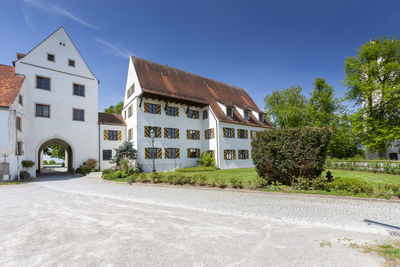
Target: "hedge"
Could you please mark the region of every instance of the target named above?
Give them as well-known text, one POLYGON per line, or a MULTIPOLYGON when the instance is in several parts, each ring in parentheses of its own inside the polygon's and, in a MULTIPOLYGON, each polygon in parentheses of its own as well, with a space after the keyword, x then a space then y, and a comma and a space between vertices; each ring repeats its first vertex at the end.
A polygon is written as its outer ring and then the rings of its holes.
POLYGON ((326 168, 333 169, 339 169, 361 171, 371 172, 378 173, 384 173, 398 175, 400 174, 400 161, 378 160, 351 160, 331 159, 327 159, 326 164, 326 168))
POLYGON ((252 149, 252 158, 259 176, 266 179, 269 182, 279 182, 286 185, 290 185, 295 178, 302 177, 310 179, 320 176, 324 168, 326 158, 327 148, 332 133, 330 129, 326 127, 322 128, 316 127, 303 127, 292 129, 275 129, 258 132, 256 136, 251 143, 252 149))

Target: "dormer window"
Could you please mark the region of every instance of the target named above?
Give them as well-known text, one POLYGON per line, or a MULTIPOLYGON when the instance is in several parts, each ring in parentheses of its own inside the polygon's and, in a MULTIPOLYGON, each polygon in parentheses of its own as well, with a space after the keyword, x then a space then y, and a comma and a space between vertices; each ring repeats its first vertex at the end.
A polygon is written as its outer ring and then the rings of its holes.
POLYGON ((70 59, 68 61, 68 65, 72 67, 75 67, 75 61, 70 59))
POLYGON ((229 107, 227 107, 226 112, 227 116, 233 118, 233 108, 229 107))
POLYGON ((262 122, 264 121, 263 116, 263 115, 261 112, 259 115, 259 121, 262 122))
POLYGON ((47 58, 49 62, 50 61, 54 62, 55 60, 55 56, 52 54, 47 54, 47 58))
POLYGON ((246 120, 250 120, 250 115, 249 111, 244 111, 244 119, 246 120))

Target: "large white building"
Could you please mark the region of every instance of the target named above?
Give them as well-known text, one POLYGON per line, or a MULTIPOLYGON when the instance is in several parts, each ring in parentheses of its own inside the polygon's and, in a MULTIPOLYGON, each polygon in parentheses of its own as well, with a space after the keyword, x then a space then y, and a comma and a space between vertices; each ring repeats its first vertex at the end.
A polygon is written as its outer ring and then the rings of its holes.
POLYGON ((200 155, 205 152, 211 152, 219 168, 235 168, 252 166, 250 141, 255 132, 271 127, 248 94, 242 89, 166 66, 135 57, 130 57, 123 114, 112 114, 98 113, 98 80, 93 74, 64 28, 60 28, 26 54, 17 53, 17 60, 13 62, 13 66, 0 65, 0 162, 0 179, 15 179, 22 169, 21 160, 32 160, 36 164, 29 171, 34 178, 42 167, 43 148, 56 143, 66 149, 66 165, 69 171, 73 171, 88 159, 98 159, 100 170, 114 166, 110 161, 115 149, 126 140, 132 141, 138 152, 138 164, 145 171, 152 171, 152 156, 156 158, 156 170, 163 171, 196 165, 200 155), (156 135, 153 151, 150 134, 153 127, 156 135))

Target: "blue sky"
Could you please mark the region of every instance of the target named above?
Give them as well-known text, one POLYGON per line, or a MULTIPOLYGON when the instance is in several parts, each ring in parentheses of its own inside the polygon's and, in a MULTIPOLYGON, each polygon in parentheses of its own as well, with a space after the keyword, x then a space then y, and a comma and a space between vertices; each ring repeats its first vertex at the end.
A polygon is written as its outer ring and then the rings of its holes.
POLYGON ((338 96, 343 96, 346 89, 342 84, 344 77, 344 61, 346 57, 354 55, 361 44, 378 36, 398 35, 400 27, 400 1, 391 0, 371 1, 367 0, 303 1, 286 0, 268 1, 207 1, 173 1, 163 0, 119 1, 71 0, 67 1, 29 0, 0 0, 0 52, 0 64, 10 64, 15 58, 15 52, 27 52, 60 26, 64 26, 96 76, 100 79, 99 92, 99 110, 123 100, 128 64, 128 55, 131 54, 244 88, 253 98, 260 108, 264 109, 263 98, 275 89, 301 85, 307 96, 316 77, 323 77, 334 87, 338 96))

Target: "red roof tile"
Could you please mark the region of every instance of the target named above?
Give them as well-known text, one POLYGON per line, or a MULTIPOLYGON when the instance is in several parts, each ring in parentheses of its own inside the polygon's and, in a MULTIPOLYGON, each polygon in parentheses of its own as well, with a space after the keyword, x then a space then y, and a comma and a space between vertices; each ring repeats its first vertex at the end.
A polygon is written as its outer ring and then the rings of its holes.
POLYGON ((100 113, 99 111, 98 116, 98 122, 99 124, 114 125, 120 125, 125 126, 126 124, 126 123, 122 115, 121 114, 105 113, 100 113))
POLYGON ((244 89, 233 86, 174 68, 156 63, 140 58, 132 56, 133 63, 141 86, 144 92, 154 94, 201 103, 205 103, 209 104, 212 110, 220 121, 245 125, 263 127, 273 127, 266 121, 260 122, 253 117, 249 120, 245 120, 236 110, 233 118, 226 116, 224 111, 220 107, 217 102, 219 102, 227 106, 235 106, 245 110, 252 110, 261 114, 260 110, 244 89))
POLYGON ((20 90, 24 80, 24 77, 15 75, 15 68, 11 66, 1 65, 0 66, 0 107, 9 107, 12 105, 20 90))

